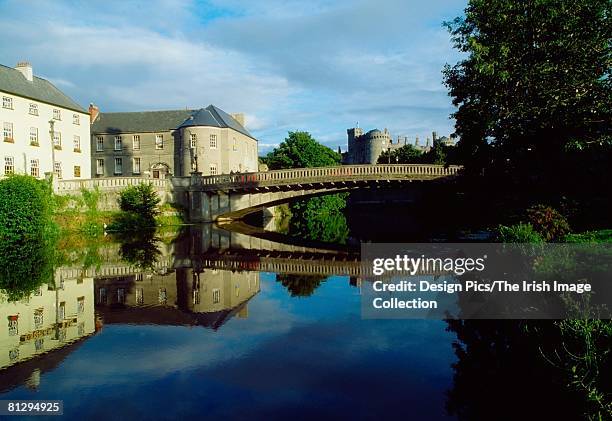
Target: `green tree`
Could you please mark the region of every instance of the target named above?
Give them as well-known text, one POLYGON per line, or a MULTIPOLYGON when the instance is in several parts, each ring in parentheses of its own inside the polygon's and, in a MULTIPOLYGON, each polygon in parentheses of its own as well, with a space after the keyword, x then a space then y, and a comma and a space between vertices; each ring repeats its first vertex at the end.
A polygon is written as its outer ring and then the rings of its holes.
POLYGON ((290 235, 307 239, 334 243, 345 244, 348 238, 349 230, 346 218, 343 211, 346 206, 347 193, 338 193, 340 194, 327 195, 310 198, 302 201, 298 201, 291 204, 291 218, 289 222, 289 231, 290 235))
POLYGON ((459 148, 467 162, 474 169, 490 165, 492 159, 538 162, 542 165, 554 165, 555 157, 570 149, 581 149, 596 145, 610 145, 612 137, 610 131, 612 95, 611 77, 612 61, 611 25, 612 3, 608 0, 540 0, 528 1, 500 0, 470 0, 464 16, 446 24, 452 35, 455 47, 467 57, 452 67, 447 65, 444 70, 444 80, 458 109, 453 116, 456 120, 456 132, 460 137, 459 148))
POLYGON ((341 157, 339 153, 317 142, 308 132, 302 131, 297 131, 293 132, 289 132, 288 135, 282 143, 265 157, 264 161, 271 170, 293 168, 317 167, 338 165, 341 161, 341 157))
POLYGON ((407 164, 420 163, 422 152, 411 144, 407 144, 397 149, 391 150, 386 150, 382 152, 378 159, 377 164, 385 164, 389 163, 393 164, 397 163, 402 164, 407 164))
POLYGON ((53 194, 50 186, 47 182, 38 180, 30 176, 14 175, 0 181, 0 287, 7 295, 9 300, 17 300, 28 296, 43 283, 48 283, 52 281, 58 230, 52 219, 54 204, 53 194))
POLYGON ((118 200, 122 212, 116 215, 113 221, 110 225, 109 230, 114 231, 136 231, 156 226, 156 216, 160 214, 159 207, 160 199, 151 183, 142 183, 135 186, 130 186, 120 192, 120 196, 118 200))

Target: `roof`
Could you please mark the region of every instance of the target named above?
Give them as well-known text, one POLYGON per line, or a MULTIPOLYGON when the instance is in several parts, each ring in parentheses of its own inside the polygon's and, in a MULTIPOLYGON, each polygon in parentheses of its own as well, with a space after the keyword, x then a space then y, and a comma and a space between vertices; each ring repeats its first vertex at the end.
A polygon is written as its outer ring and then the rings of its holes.
POLYGON ((132 132, 136 133, 143 132, 157 132, 173 130, 177 128, 182 122, 195 112, 195 110, 168 110, 166 111, 124 112, 108 113, 100 113, 92 125, 91 130, 92 133, 123 133, 132 132))
POLYGON ((88 113, 82 107, 58 89, 50 82, 44 79, 34 76, 31 82, 24 77, 21 72, 13 68, 2 65, 0 65, 0 91, 53 105, 83 113, 88 113))
POLYGON ((197 110, 177 110, 134 112, 100 113, 91 127, 91 133, 129 133, 156 132, 173 130, 180 128, 198 126, 206 126, 222 128, 230 128, 256 140, 245 128, 226 112, 213 105, 197 110))
POLYGON ((211 104, 205 108, 198 110, 185 120, 179 127, 184 128, 182 127, 204 126, 224 128, 230 128, 254 139, 255 139, 242 125, 226 112, 211 104))

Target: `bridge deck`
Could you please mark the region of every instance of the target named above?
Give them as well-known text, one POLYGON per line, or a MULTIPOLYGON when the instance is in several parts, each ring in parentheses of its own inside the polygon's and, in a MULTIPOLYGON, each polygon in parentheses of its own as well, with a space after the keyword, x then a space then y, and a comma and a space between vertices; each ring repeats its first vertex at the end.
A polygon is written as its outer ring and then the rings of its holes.
POLYGON ((207 176, 197 178, 196 184, 191 186, 204 191, 210 191, 232 189, 246 190, 269 187, 288 186, 300 186, 312 184, 322 184, 340 182, 388 180, 428 180, 451 177, 457 175, 461 170, 462 166, 452 166, 417 164, 388 164, 386 165, 348 165, 333 167, 324 167, 276 170, 264 172, 207 176))

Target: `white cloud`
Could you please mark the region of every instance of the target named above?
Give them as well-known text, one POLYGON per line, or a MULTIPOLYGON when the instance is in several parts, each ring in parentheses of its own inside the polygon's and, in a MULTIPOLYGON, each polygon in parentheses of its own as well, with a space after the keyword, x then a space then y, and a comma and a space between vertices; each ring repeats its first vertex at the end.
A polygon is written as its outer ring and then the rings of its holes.
POLYGON ((93 101, 108 111, 202 107, 214 103, 229 112, 245 112, 248 128, 261 140, 260 147, 279 144, 289 130, 309 130, 331 146, 346 143, 346 129, 359 120, 364 127, 387 127, 395 135, 425 136, 432 130, 451 132, 452 121, 447 120, 452 108, 441 81, 441 68, 445 62, 457 60, 440 22, 458 15, 463 5, 449 0, 433 0, 424 5, 397 0, 357 1, 316 0, 308 3, 295 0, 215 1, 202 2, 164 0, 128 2, 111 1, 103 4, 62 2, 23 3, 13 0, 0 4, 0 55, 8 66, 24 59, 33 62, 35 74, 43 74, 83 105, 93 101))

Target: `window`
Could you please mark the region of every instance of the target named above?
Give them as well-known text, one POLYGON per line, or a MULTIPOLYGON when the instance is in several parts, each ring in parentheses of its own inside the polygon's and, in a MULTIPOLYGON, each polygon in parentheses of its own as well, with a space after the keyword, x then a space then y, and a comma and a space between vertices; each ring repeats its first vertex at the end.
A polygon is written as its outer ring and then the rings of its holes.
POLYGON ((212 149, 216 149, 217 147, 217 135, 213 134, 211 134, 210 137, 210 148, 212 149))
POLYGON ((9 351, 9 357, 10 361, 13 361, 19 358, 19 348, 17 347, 9 351))
POLYGON ((62 179, 62 171, 61 162, 54 162, 54 173, 58 179, 62 179))
POLYGON ((81 176, 81 167, 79 166, 74 166, 74 177, 76 178, 80 178, 81 176))
POLYGON ((144 303, 144 292, 143 288, 136 288, 136 304, 141 305, 145 304, 144 303))
POLYGON ((80 118, 79 114, 73 114, 73 124, 78 125, 80 125, 80 118))
POLYGON ((59 310, 58 317, 60 321, 63 321, 65 318, 65 302, 61 302, 59 306, 59 310))
POLYGON ((73 144, 74 152, 81 152, 80 136, 76 135, 74 135, 73 140, 73 144))
POLYGON ((102 136, 97 136, 96 139, 96 151, 103 151, 104 149, 104 140, 102 136))
POLYGON ((141 158, 133 158, 133 173, 135 174, 139 174, 141 170, 141 158))
POLYGON ((97 162, 96 167, 96 174, 99 175, 103 175, 104 173, 104 159, 97 159, 96 162, 97 162))
POLYGON ((38 116, 39 114, 38 109, 38 105, 34 103, 30 103, 29 106, 29 114, 31 115, 38 116))
POLYGON ((117 174, 122 174, 122 158, 115 158, 114 163, 115 161, 114 169, 114 173, 117 174))
POLYGON ((212 295, 213 303, 215 304, 220 303, 220 289, 216 288, 212 290, 212 295))
POLYGON ((8 109, 13 109, 13 101, 11 97, 3 96, 2 100, 3 108, 8 109))
POLYGON ((124 304, 125 302, 125 289, 123 288, 118 288, 117 291, 117 302, 121 304, 124 304))
POLYGON ((31 127, 30 130, 30 145, 34 146, 38 146, 39 144, 38 133, 38 129, 35 127, 31 127))
POLYGON ((57 120, 61 120, 61 110, 57 109, 53 109, 53 119, 57 120))
POLYGON ((133 150, 140 150, 140 136, 138 135, 134 135, 133 138, 133 150))
POLYGON ((8 317, 8 326, 9 336, 16 336, 18 333, 18 315, 13 315, 8 317))
POLYGON ((44 347, 44 338, 37 338, 35 341, 35 351, 42 351, 44 347))
POLYGON ((8 156, 5 157, 5 161, 4 174, 7 175, 14 174, 14 157, 8 156))
POLYGON ((238 147, 237 149, 237 143, 236 138, 233 138, 233 151, 237 151, 238 147))
POLYGON ((34 313, 34 323, 35 329, 38 329, 42 328, 44 321, 44 310, 45 309, 41 308, 40 309, 36 309, 34 313))
POLYGON ((54 148, 57 149, 61 149, 61 133, 59 132, 54 131, 53 134, 53 140, 54 148))
POLYGON ((217 165, 215 164, 210 164, 210 175, 217 175, 217 165))
POLYGON ((163 140, 163 135, 159 134, 157 134, 155 140, 155 149, 159 150, 163 149, 164 145, 163 140))
POLYGON ((83 314, 85 309, 85 297, 83 296, 77 298, 77 313, 79 314, 83 314))
POLYGON ((78 328, 78 336, 80 337, 84 335, 85 333, 85 324, 84 322, 80 322, 78 325, 77 330, 78 328))
POLYGON ((9 122, 4 122, 3 127, 3 133, 4 141, 7 142, 14 142, 13 137, 13 124, 9 122))
POLYGON ((106 304, 107 302, 107 292, 106 288, 101 288, 99 289, 98 298, 98 303, 101 304, 106 304))
POLYGON ((33 177, 38 178, 39 176, 39 160, 37 159, 34 159, 30 160, 30 175, 33 177))
POLYGON ((192 148, 193 149, 197 147, 197 138, 196 134, 192 134, 194 133, 190 134, 190 148, 192 148))
POLYGON ((114 150, 117 151, 121 151, 122 149, 122 136, 115 136, 114 141, 114 150))

